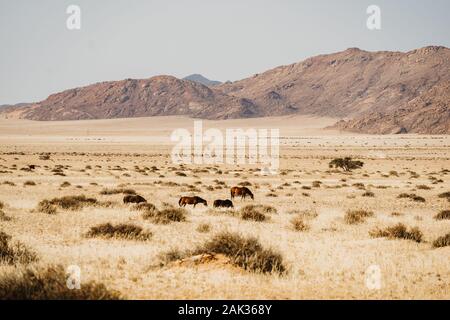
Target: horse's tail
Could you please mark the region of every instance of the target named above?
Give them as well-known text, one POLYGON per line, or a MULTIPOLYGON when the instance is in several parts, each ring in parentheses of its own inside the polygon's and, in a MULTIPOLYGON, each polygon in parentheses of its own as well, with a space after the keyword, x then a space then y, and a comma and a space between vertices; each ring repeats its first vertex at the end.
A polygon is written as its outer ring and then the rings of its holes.
POLYGON ((180 207, 181 205, 183 197, 182 199, 182 196, 179 200, 178 204, 179 204, 180 207))

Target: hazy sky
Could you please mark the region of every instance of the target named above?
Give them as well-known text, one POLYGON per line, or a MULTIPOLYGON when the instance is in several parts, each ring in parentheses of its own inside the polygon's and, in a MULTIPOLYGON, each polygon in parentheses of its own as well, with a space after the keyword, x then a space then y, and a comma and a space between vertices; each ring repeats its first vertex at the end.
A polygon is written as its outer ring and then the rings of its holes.
POLYGON ((147 78, 161 73, 181 77, 198 72, 209 78, 222 81, 240 79, 276 66, 296 62, 313 55, 340 51, 352 46, 367 50, 391 50, 406 51, 428 45, 442 45, 450 47, 450 1, 446 0, 317 0, 311 1, 291 0, 112 0, 0 0, 0 104, 37 101, 45 99, 48 95, 69 88, 101 81, 129 78, 147 78), (381 8, 382 30, 371 31, 366 28, 366 8, 374 3, 381 8), (81 30, 68 30, 66 9, 71 3, 81 7, 81 30))

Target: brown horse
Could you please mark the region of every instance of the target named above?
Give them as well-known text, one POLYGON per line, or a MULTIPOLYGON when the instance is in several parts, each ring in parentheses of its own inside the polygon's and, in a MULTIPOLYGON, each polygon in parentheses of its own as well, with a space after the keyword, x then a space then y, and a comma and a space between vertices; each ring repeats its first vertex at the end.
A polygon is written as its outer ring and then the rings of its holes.
POLYGON ((197 196, 193 196, 195 197, 181 197, 178 203, 180 207, 184 207, 188 204, 193 205, 194 209, 195 207, 198 203, 201 203, 207 206, 207 201, 197 196))
POLYGON ((245 199, 247 197, 245 196, 250 196, 251 199, 254 200, 254 196, 252 192, 246 187, 240 187, 234 186, 236 187, 232 187, 230 191, 231 193, 231 199, 232 199, 236 196, 241 196, 241 199, 245 199))

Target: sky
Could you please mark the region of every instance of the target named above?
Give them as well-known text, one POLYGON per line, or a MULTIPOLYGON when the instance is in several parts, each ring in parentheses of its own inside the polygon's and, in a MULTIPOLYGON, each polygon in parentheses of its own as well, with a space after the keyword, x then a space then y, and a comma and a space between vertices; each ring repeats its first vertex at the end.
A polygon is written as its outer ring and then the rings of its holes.
POLYGON ((211 79, 221 81, 238 80, 280 65, 290 64, 318 54, 331 53, 355 47, 371 51, 385 50, 406 51, 430 45, 450 46, 450 1, 446 0, 316 0, 312 1, 294 0, 40 0, 0 0, 0 105, 39 101, 56 92, 97 82, 130 78, 147 78, 166 73, 180 78, 197 72, 211 79), (381 30, 369 30, 365 24, 369 16, 366 12, 368 5, 377 5, 381 11, 381 30), (69 16, 65 11, 69 5, 77 5, 81 9, 80 30, 68 30, 66 23, 69 16))

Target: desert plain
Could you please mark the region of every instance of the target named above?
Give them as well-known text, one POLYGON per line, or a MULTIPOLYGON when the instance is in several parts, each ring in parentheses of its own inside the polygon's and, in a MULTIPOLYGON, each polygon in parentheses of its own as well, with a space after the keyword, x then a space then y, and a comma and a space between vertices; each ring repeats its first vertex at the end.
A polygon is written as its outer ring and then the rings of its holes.
POLYGON ((54 265, 79 267, 82 284, 91 281, 103 284, 126 299, 450 299, 450 246, 436 247, 432 243, 450 232, 450 219, 435 219, 439 213, 450 209, 449 199, 440 195, 450 191, 450 137, 446 135, 363 135, 327 129, 335 119, 288 116, 259 119, 204 121, 205 128, 280 128, 280 167, 277 175, 260 175, 258 165, 178 165, 172 163, 170 133, 177 128, 193 129, 193 119, 181 117, 163 117, 107 120, 61 121, 0 120, 0 201, 3 205, 0 230, 35 253, 37 260, 27 263, 1 263, 0 278, 31 268, 36 270, 54 265), (282 273, 246 270, 223 257, 194 261, 184 258, 167 261, 167 255, 193 250, 224 232, 235 233, 245 238, 255 237, 262 246, 278 254, 285 269, 282 273), (123 203, 123 190, 133 190, 159 209, 177 207, 180 196, 197 195, 208 201, 208 205, 187 206, 184 221, 159 222, 148 218, 133 205, 123 203), (91 228, 105 223, 136 225, 151 236, 145 239, 87 236, 91 228), (42 212, 37 208, 40 201, 78 195, 94 198, 100 205, 84 205, 76 209, 57 208, 56 212, 42 212), (254 199, 233 199, 234 209, 213 209, 214 199, 230 199, 230 186, 245 185, 254 193, 254 199), (420 238, 406 239, 373 235, 374 231, 396 226, 400 223, 421 232, 420 238), (364 167, 349 172, 329 167, 329 161, 339 157, 350 157, 364 162, 364 167), (262 221, 241 218, 240 209, 252 204, 267 206, 262 221), (371 213, 355 221, 348 219, 348 212, 357 210, 371 213), (370 270, 378 270, 377 283, 372 287, 370 270))

